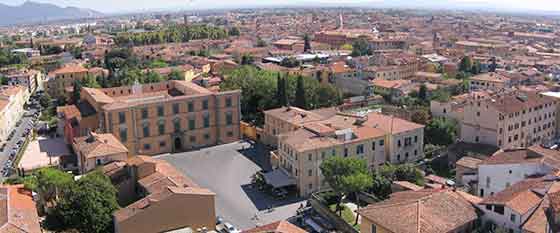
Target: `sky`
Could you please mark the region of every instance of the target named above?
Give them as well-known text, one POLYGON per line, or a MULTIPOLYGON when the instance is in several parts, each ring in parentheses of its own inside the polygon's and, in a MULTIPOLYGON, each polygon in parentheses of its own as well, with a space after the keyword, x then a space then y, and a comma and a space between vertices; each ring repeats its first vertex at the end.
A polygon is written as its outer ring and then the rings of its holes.
MULTIPOLYGON (((112 13, 136 11, 155 9, 188 9, 191 7, 206 8, 229 6, 259 4, 263 5, 274 4, 296 4, 304 2, 307 3, 336 3, 342 5, 345 3, 358 3, 382 1, 391 2, 391 0, 210 0, 212 1, 204 0, 32 0, 37 2, 52 3, 61 6, 73 6, 92 9, 106 13, 112 13)), ((560 0, 430 0, 430 2, 440 2, 444 5, 451 5, 455 3, 471 3, 487 5, 496 8, 509 8, 533 10, 560 11, 560 0)), ((26 0, 0 0, 0 3, 11 5, 17 5, 22 3, 26 0)))

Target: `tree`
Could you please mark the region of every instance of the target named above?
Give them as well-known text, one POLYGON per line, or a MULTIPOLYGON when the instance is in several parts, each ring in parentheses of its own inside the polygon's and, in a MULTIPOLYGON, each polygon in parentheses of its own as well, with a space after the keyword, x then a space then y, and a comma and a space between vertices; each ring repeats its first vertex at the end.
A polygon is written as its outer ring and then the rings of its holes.
POLYGON ((472 69, 472 62, 470 57, 468 56, 464 56, 461 60, 459 66, 459 71, 466 72, 470 72, 472 69))
POLYGON ((87 74, 84 78, 82 82, 81 83, 83 87, 94 88, 101 88, 101 85, 97 82, 97 78, 90 74, 87 74))
POLYGON ((475 61, 472 66, 471 69, 470 73, 473 73, 471 74, 476 75, 480 73, 481 71, 481 65, 479 61, 475 61))
POLYGON ((254 57, 250 54, 243 54, 241 58, 241 65, 250 65, 254 63, 254 57))
POLYGON ((168 65, 164 60, 158 59, 153 61, 148 64, 148 68, 163 68, 168 67, 168 65))
POLYGON ((26 186, 38 194, 40 206, 44 206, 55 205, 61 196, 64 191, 72 184, 73 180, 71 175, 57 169, 53 168, 42 168, 33 173, 30 178, 29 178, 24 181, 25 186, 26 186))
POLYGON ((185 78, 185 76, 183 72, 177 69, 173 69, 169 75, 169 80, 184 80, 185 78))
POLYGON ((103 174, 99 171, 95 171, 86 175, 69 187, 61 200, 47 216, 45 221, 46 228, 58 231, 70 230, 74 229, 80 232, 89 233, 112 232, 112 213, 119 208, 116 196, 117 191, 111 183, 108 177, 103 174))
POLYGON ((425 84, 421 84, 419 88, 418 94, 418 98, 423 101, 427 101, 427 86, 425 84))
POLYGON ((345 195, 362 191, 368 188, 372 185, 372 180, 367 167, 366 161, 362 159, 350 157, 345 158, 338 156, 332 156, 322 162, 320 166, 321 171, 324 177, 325 182, 329 185, 338 196, 337 209, 341 215, 340 205, 345 195))
POLYGON ((430 115, 427 111, 423 109, 419 109, 414 111, 411 116, 411 121, 412 121, 419 124, 425 125, 429 121, 430 115))
POLYGON ((52 98, 46 93, 44 94, 39 98, 39 102, 41 106, 41 107, 46 108, 49 106, 52 100, 52 98))
POLYGON ((304 37, 304 53, 307 53, 311 51, 312 50, 310 42, 310 38, 308 34, 305 34, 304 37))
POLYGON ((355 40, 352 45, 352 56, 359 56, 370 55, 371 53, 369 45, 369 43, 366 38, 360 38, 356 40, 355 40))
POLYGON ((162 82, 164 80, 162 76, 158 73, 150 70, 151 71, 148 71, 145 78, 143 83, 153 83, 162 82))
POLYGON ((240 34, 240 32, 239 28, 235 27, 232 27, 228 32, 229 36, 239 36, 240 34))
POLYGON ((457 124, 453 120, 445 118, 433 118, 427 125, 425 129, 425 137, 426 143, 437 145, 449 145, 454 143, 456 136, 457 128, 457 124))
POLYGON ((73 84, 72 101, 77 104, 80 99, 80 93, 82 86, 82 82, 80 80, 76 79, 77 80, 74 80, 73 84))
POLYGON ((283 79, 280 72, 278 73, 277 82, 277 91, 276 96, 278 103, 278 107, 286 106, 288 105, 288 101, 286 91, 286 82, 284 78, 283 79))
POLYGON ((294 57, 287 57, 289 58, 285 58, 281 61, 280 65, 283 66, 291 68, 298 67, 300 65, 300 61, 298 60, 294 57))
POLYGON ((296 93, 294 105, 297 107, 304 109, 306 109, 307 104, 306 100, 305 89, 303 80, 303 76, 298 76, 297 81, 296 93))

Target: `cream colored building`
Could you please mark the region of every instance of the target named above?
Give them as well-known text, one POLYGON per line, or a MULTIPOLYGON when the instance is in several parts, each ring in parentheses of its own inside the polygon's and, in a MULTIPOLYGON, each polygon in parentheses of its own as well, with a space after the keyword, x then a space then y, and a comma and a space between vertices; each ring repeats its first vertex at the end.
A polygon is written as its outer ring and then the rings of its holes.
POLYGON ((69 97, 69 91, 71 91, 76 80, 77 81, 81 81, 88 75, 95 77, 108 75, 108 71, 104 69, 100 68, 94 68, 88 69, 80 65, 68 65, 70 66, 65 66, 54 71, 49 74, 49 78, 47 82, 47 91, 52 97, 59 98, 65 98, 69 97))
POLYGON ((278 141, 278 150, 272 153, 271 159, 276 167, 283 169, 296 180, 296 185, 301 196, 306 196, 322 189, 327 188, 320 171, 321 162, 331 156, 356 157, 366 160, 369 168, 373 170, 386 163, 401 163, 417 161, 424 158, 423 143, 424 126, 396 118, 376 113, 372 113, 362 117, 340 113, 323 120, 308 122, 301 127, 294 131, 288 132, 280 135, 278 141))
POLYGON ((527 147, 538 143, 550 141, 556 135, 556 102, 552 97, 543 96, 533 92, 529 92, 513 91, 515 92, 504 93, 484 98, 470 100, 464 108, 463 119, 461 123, 461 140, 465 142, 474 143, 479 143, 493 145, 505 149, 520 147, 527 147))
POLYGON ((9 135, 15 128, 17 123, 22 117, 24 113, 24 106, 29 98, 29 94, 26 87, 21 86, 0 86, 0 141, 3 145, 7 139, 9 135))
POLYGON ((503 90, 507 88, 512 88, 512 82, 509 77, 496 73, 484 73, 471 77, 469 80, 470 84, 470 88, 476 90, 487 90, 498 91, 503 90))

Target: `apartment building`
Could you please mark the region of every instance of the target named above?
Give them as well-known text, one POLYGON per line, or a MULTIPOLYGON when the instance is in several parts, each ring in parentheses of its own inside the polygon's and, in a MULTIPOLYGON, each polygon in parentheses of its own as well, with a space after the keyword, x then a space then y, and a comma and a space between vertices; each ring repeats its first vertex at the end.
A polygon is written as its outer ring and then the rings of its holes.
POLYGON ((469 79, 470 88, 473 90, 487 90, 498 91, 513 87, 512 86, 512 82, 510 78, 498 73, 482 73, 484 74, 475 75, 469 79))
POLYGON ((476 188, 478 196, 485 197, 491 196, 506 189, 512 185, 521 181, 529 177, 540 177, 560 171, 560 151, 546 148, 539 145, 535 145, 528 148, 499 150, 490 157, 480 162, 477 169, 476 175, 478 179, 476 188))
POLYGON ((72 90, 74 84, 76 80, 81 81, 88 75, 95 77, 108 75, 108 71, 104 69, 100 68, 94 68, 88 69, 80 65, 68 65, 49 73, 49 78, 47 84, 47 91, 52 97, 59 98, 68 98, 72 90))
POLYGON ((459 41, 455 42, 455 48, 462 50, 466 53, 477 53, 488 54, 492 56, 505 56, 509 52, 510 46, 505 43, 500 41, 486 40, 469 40, 467 41, 459 41))
POLYGON ((23 86, 0 86, 0 144, 5 143, 7 139, 12 132, 15 128, 17 123, 22 117, 24 113, 24 107, 25 103, 29 100, 29 96, 28 89, 23 86))
POLYGON ((145 156, 135 156, 125 161, 113 162, 104 166, 102 170, 111 180, 118 192, 117 196, 120 204, 125 207, 113 212, 114 232, 119 233, 139 233, 170 232, 174 230, 186 228, 214 230, 216 225, 215 200, 215 193, 200 187, 189 178, 185 176, 164 160, 160 160, 145 156))
POLYGON ((555 100, 550 97, 531 92, 512 91, 507 93, 501 93, 490 97, 470 100, 465 106, 463 112, 463 118, 461 122, 461 140, 465 142, 493 145, 503 149, 530 146, 534 144, 550 140, 555 136, 556 130, 556 110, 557 106, 555 100))
POLYGON ((278 142, 278 135, 295 131, 300 128, 306 123, 322 120, 334 116, 338 111, 334 108, 327 108, 315 110, 306 110, 299 108, 290 106, 288 107, 284 107, 268 110, 264 112, 265 117, 265 121, 263 133, 261 140, 264 144, 276 147, 278 142))
POLYGON ((494 195, 484 199, 476 206, 484 213, 481 217, 483 222, 491 222, 507 232, 520 233, 525 233, 540 232, 544 233, 557 232, 558 226, 558 203, 560 195, 560 178, 555 176, 548 176, 550 177, 532 178, 526 179, 517 183, 494 195))
POLYGON ((321 162, 331 156, 355 157, 365 159, 369 167, 373 170, 386 163, 401 163, 417 161, 424 158, 423 147, 423 134, 424 126, 396 118, 376 113, 370 113, 365 116, 358 116, 339 113, 323 120, 306 122, 300 127, 278 136, 278 150, 272 153, 272 161, 275 166, 286 171, 292 177, 296 180, 296 185, 301 196, 305 196, 322 189, 326 185, 320 172, 320 166, 321 162))
POLYGON ((81 102, 76 105, 80 114, 96 120, 82 123, 79 117, 74 118, 79 121, 73 123, 80 128, 79 132, 93 131, 101 133, 111 133, 124 144, 132 155, 139 154, 151 155, 181 151, 237 141, 239 137, 240 105, 240 91, 212 92, 191 82, 174 80, 157 83, 145 84, 137 83, 131 86, 98 89, 92 88, 81 88, 81 102))
POLYGON ((25 87, 32 93, 37 90, 44 90, 44 85, 46 81, 46 76, 42 72, 38 70, 28 69, 23 69, 21 70, 14 70, 7 72, 5 72, 3 76, 7 79, 7 85, 20 85, 25 87))
POLYGON ((469 195, 458 191, 444 190, 424 189, 416 191, 406 191, 393 193, 389 199, 378 203, 368 205, 368 206, 359 210, 362 220, 360 224, 360 232, 385 233, 398 233, 439 232, 454 233, 469 232, 474 231, 478 217, 477 210, 470 201, 469 195))

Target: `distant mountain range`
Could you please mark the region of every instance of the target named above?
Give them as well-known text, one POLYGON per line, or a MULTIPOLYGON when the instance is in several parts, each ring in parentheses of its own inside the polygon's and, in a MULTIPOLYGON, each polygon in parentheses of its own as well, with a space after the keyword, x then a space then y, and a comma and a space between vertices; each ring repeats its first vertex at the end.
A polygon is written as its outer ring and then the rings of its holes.
POLYGON ((30 23, 34 23, 51 20, 74 19, 92 17, 97 17, 104 14, 93 10, 74 7, 60 7, 54 4, 30 2, 29 0, 19 6, 13 6, 2 4, 0 4, 0 25, 6 26, 7 25, 30 23))

